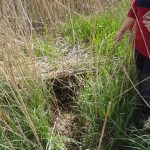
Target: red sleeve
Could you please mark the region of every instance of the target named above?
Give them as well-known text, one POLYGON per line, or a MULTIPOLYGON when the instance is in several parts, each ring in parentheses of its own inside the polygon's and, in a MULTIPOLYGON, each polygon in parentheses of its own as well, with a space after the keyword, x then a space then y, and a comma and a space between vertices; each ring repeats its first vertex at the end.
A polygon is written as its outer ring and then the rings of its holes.
POLYGON ((132 5, 128 13, 128 17, 130 17, 134 19, 136 19, 136 13, 137 7, 135 3, 135 0, 133 0, 132 5))

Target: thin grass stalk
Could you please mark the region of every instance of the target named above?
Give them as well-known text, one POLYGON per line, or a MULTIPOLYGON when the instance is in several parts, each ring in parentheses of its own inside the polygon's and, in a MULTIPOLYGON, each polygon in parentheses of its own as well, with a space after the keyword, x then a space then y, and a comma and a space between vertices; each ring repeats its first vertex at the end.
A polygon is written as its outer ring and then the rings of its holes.
POLYGON ((111 108, 111 102, 109 102, 107 109, 106 115, 105 116, 104 123, 102 128, 100 140, 99 141, 98 150, 101 150, 102 143, 105 131, 106 125, 108 118, 111 108))

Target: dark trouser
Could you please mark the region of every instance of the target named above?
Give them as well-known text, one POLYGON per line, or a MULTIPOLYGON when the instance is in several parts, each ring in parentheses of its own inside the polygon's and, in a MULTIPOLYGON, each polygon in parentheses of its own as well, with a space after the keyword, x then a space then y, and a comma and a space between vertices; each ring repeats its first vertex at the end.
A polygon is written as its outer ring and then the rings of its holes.
POLYGON ((140 54, 139 52, 135 51, 135 56, 136 64, 138 72, 138 79, 140 83, 139 86, 139 92, 146 102, 147 103, 150 105, 150 59, 140 54))

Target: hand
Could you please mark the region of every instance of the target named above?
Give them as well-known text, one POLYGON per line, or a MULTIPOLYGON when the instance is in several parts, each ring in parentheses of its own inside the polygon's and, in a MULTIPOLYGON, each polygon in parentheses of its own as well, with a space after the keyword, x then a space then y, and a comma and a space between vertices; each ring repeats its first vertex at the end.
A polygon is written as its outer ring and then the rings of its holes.
POLYGON ((123 32, 119 31, 118 31, 115 36, 114 40, 117 42, 120 42, 122 38, 123 34, 123 32))
POLYGON ((143 22, 145 27, 146 27, 149 32, 150 32, 150 20, 144 20, 143 22))

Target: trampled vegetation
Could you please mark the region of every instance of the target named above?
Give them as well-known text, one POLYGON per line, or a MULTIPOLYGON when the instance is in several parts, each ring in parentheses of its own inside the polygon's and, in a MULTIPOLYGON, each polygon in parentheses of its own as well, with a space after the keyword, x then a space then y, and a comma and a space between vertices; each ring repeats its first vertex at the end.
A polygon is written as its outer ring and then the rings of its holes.
POLYGON ((127 0, 119 1, 109 1, 89 0, 84 1, 78 0, 72 0, 68 1, 60 0, 43 0, 39 1, 19 0, 0 0, 1 11, 0 14, 1 18, 0 23, 0 149, 5 150, 89 150, 97 150, 99 145, 102 150, 150 150, 150 136, 149 131, 150 125, 143 121, 148 116, 142 113, 143 104, 139 101, 136 89, 138 84, 136 78, 136 72, 134 63, 132 47, 129 43, 129 34, 128 32, 122 42, 117 45, 114 41, 114 35, 124 18, 130 4, 127 0))

